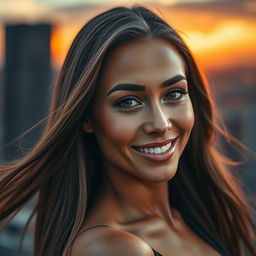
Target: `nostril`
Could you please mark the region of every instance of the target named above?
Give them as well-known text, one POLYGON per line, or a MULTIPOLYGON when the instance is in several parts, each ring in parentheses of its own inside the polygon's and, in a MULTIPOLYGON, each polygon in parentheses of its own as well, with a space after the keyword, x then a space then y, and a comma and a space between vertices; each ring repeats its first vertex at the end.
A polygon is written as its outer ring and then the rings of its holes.
POLYGON ((172 122, 170 117, 170 113, 165 113, 163 109, 157 104, 153 104, 150 112, 148 112, 148 119, 144 124, 144 129, 145 133, 150 134, 163 134, 165 133, 172 128, 172 122))
POLYGON ((144 132, 148 134, 164 134, 169 131, 172 127, 171 123, 169 123, 163 126, 162 124, 162 126, 152 123, 148 123, 144 125, 144 132))

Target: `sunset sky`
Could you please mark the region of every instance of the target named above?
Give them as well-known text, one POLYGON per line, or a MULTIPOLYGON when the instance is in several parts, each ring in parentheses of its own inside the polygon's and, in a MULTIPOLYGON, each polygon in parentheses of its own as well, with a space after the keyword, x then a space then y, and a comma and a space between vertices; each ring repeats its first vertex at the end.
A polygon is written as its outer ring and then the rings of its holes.
POLYGON ((32 23, 40 21, 47 21, 54 24, 51 43, 52 61, 55 67, 60 67, 64 57, 71 42, 75 35, 84 23, 96 14, 111 7, 121 3, 129 4, 136 3, 145 3, 151 5, 156 12, 160 11, 164 19, 180 31, 182 31, 181 35, 188 44, 200 63, 207 68, 229 68, 235 66, 256 67, 256 1, 244 1, 240 0, 224 1, 199 0, 195 1, 189 0, 174 0, 144 1, 113 1, 115 0, 104 1, 104 6, 101 6, 102 0, 39 0, 35 1, 29 0, 0 0, 0 15, 1 19, 0 36, 0 65, 3 61, 4 28, 3 27, 4 22, 21 22, 32 23))

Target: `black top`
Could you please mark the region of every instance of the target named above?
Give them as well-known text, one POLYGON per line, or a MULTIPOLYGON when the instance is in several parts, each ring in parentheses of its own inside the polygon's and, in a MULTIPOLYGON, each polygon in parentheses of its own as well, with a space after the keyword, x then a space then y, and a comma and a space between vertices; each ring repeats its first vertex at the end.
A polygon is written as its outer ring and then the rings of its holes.
MULTIPOLYGON (((220 246, 215 239, 214 239, 202 228, 194 221, 190 218, 184 213, 180 212, 184 220, 189 227, 198 235, 207 243, 211 246, 218 252, 219 252, 221 256, 232 256, 220 246)), ((156 251, 152 248, 153 251, 155 256, 164 256, 156 251)))
MULTIPOLYGON (((211 246, 218 252, 219 252, 221 256, 232 256, 220 246, 215 239, 214 239, 202 228, 194 221, 185 214, 180 212, 184 220, 189 227, 198 235, 207 243, 211 246)), ((156 251, 152 248, 153 251, 155 256, 165 256, 156 251)), ((85 231, 91 228, 96 227, 102 226, 103 227, 111 227, 107 225, 97 225, 86 229, 85 231)))

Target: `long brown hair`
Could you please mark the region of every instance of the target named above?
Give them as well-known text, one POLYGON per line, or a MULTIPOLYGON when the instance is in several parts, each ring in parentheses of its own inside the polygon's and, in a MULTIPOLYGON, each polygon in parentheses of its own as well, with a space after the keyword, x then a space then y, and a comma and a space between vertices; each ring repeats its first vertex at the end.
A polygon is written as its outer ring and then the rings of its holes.
POLYGON ((195 124, 188 143, 181 157, 177 174, 169 183, 171 192, 171 204, 191 217, 234 256, 243 255, 242 251, 246 249, 250 255, 256 255, 253 243, 255 228, 248 205, 241 190, 229 173, 227 162, 223 156, 217 152, 215 143, 217 134, 221 133, 224 137, 234 141, 216 122, 216 109, 212 100, 207 83, 199 70, 191 53, 177 32, 161 18, 145 7, 135 6, 131 8, 117 7, 109 10, 93 18, 82 28, 74 40, 67 55, 54 89, 51 107, 45 130, 40 140, 31 152, 21 160, 1 167, 0 198, 0 220, 4 221, 17 212, 29 200, 38 193, 34 213, 36 217, 34 248, 34 255, 40 256, 57 255, 70 255, 72 244, 81 230, 87 214, 93 204, 101 194, 101 189, 104 183, 104 172, 98 160, 99 150, 96 139, 93 135, 86 135, 82 129, 82 123, 92 104, 92 100, 103 65, 109 53, 118 46, 127 42, 147 38, 162 38, 170 42, 181 54, 185 62, 190 94, 195 114, 195 124))

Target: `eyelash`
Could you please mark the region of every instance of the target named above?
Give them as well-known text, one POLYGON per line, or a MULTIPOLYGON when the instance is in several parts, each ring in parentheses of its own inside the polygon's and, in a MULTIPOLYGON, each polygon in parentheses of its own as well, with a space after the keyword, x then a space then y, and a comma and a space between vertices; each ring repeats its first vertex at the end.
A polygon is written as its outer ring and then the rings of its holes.
MULTIPOLYGON (((135 106, 127 106, 125 107, 120 105, 123 103, 129 101, 135 101, 140 102, 137 97, 131 96, 127 96, 122 98, 121 98, 117 100, 114 104, 115 107, 117 107, 121 109, 130 109, 135 108, 137 107, 137 103, 135 106)), ((169 94, 172 93, 180 93, 180 97, 179 95, 178 99, 170 100, 168 101, 177 102, 181 101, 182 97, 187 94, 188 94, 188 92, 182 89, 173 89, 169 91, 168 91, 165 97, 169 94)), ((140 105, 142 105, 141 103, 140 105)))
POLYGON ((168 95, 170 93, 178 93, 176 92, 180 93, 180 97, 178 97, 178 99, 173 100, 176 101, 180 101, 184 95, 188 94, 188 92, 182 89, 180 89, 176 88, 178 89, 173 89, 169 91, 168 91, 166 95, 168 95))

